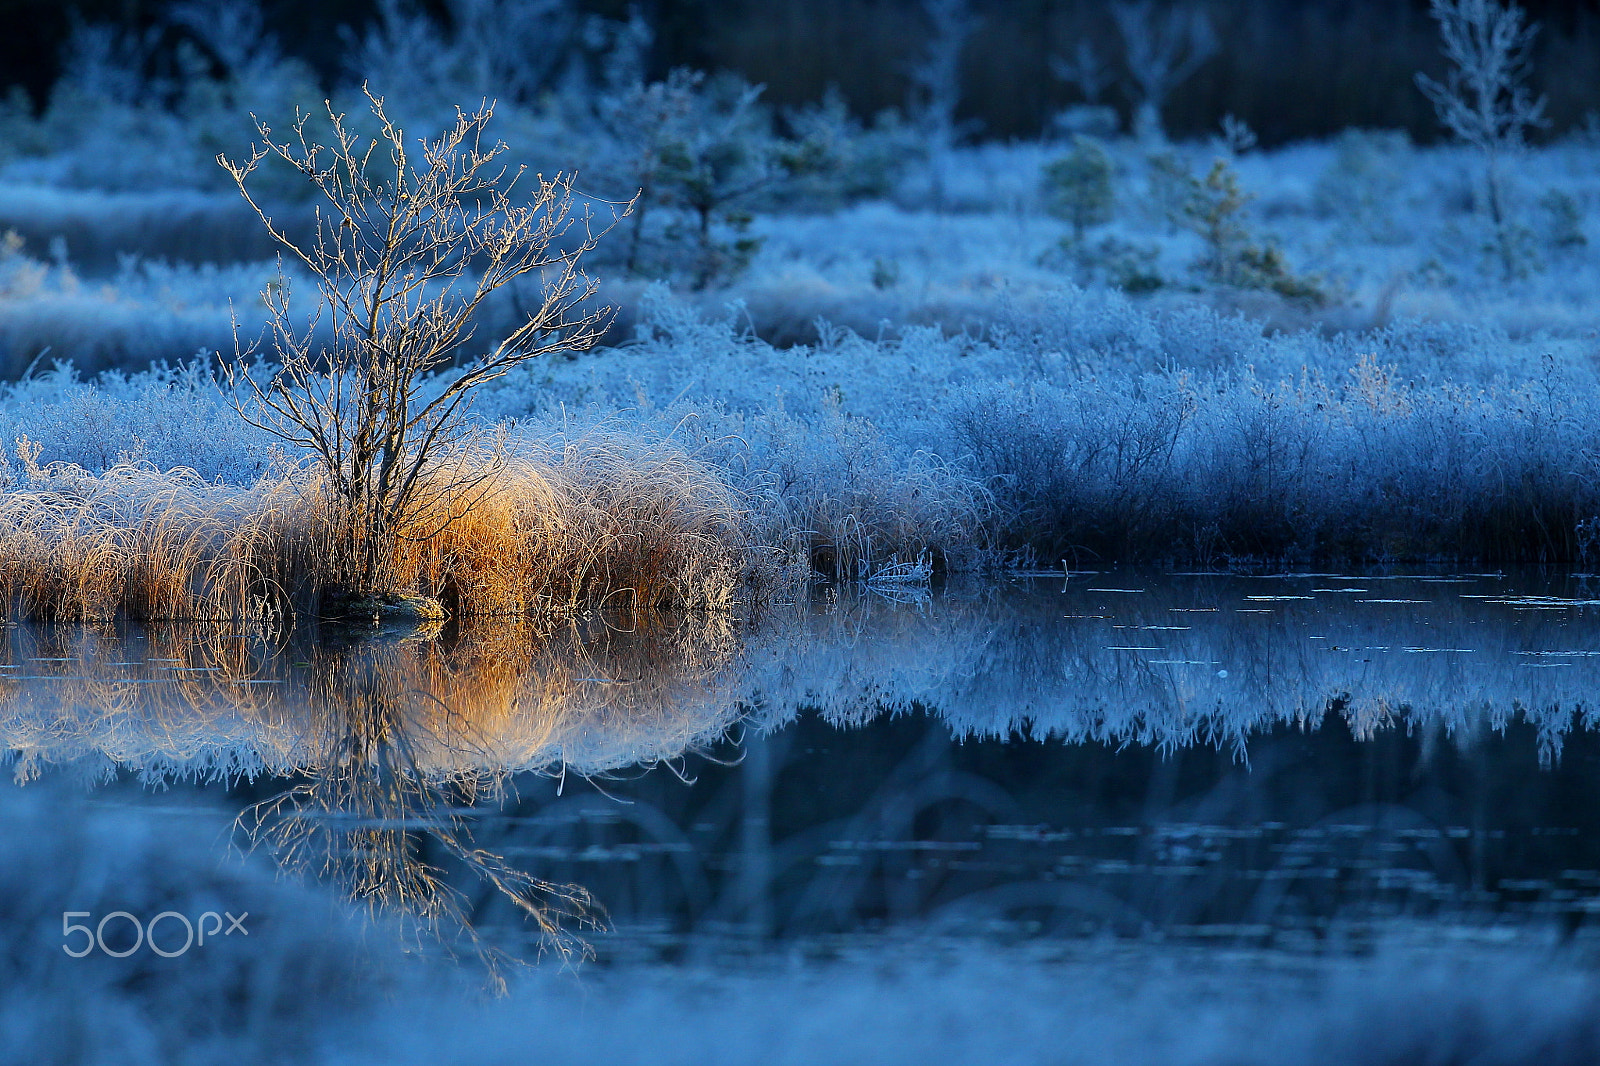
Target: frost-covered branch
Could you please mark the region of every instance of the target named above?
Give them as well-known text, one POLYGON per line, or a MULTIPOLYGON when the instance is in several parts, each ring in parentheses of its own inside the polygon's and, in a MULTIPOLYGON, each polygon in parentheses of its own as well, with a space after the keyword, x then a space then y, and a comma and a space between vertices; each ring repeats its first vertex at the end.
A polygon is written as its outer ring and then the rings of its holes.
POLYGON ((1088 104, 1098 104, 1102 95, 1110 88, 1114 80, 1110 69, 1087 40, 1080 40, 1070 60, 1053 55, 1050 60, 1051 71, 1057 78, 1074 86, 1080 91, 1088 104))

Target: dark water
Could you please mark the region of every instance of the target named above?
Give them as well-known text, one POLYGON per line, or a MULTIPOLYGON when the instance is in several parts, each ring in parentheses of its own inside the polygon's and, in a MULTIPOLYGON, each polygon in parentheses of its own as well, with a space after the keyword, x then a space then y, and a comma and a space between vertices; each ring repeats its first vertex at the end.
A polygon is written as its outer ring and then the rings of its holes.
POLYGON ((280 635, 201 628, 7 628, 0 671, 0 741, 19 780, 73 777, 99 782, 100 796, 165 819, 174 797, 197 795, 243 816, 233 842, 387 913, 424 912, 431 933, 533 954, 552 937, 519 904, 563 915, 603 959, 688 958, 785 946, 823 955, 881 937, 943 935, 1059 941, 1170 941, 1303 951, 1356 951, 1401 927, 1474 937, 1591 937, 1600 931, 1600 590, 1579 576, 1179 575, 1112 571, 938 591, 832 592, 754 625, 701 617, 599 617, 564 626, 495 625, 413 634, 280 635))

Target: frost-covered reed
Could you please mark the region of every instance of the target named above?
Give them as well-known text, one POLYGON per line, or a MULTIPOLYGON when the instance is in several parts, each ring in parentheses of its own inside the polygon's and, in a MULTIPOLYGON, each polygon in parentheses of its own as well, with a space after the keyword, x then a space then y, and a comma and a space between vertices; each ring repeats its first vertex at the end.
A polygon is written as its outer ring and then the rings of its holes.
POLYGON ((1028 555, 1049 565, 1134 560, 1217 563, 1247 559, 1581 561, 1592 547, 1582 531, 1600 508, 1600 458, 1593 433, 1600 387, 1582 342, 1552 336, 1515 340, 1488 328, 1405 322, 1361 335, 1263 335, 1249 322, 1200 309, 1152 310, 1117 296, 1068 289, 1057 306, 1013 306, 1002 323, 978 338, 913 327, 876 340, 832 329, 818 345, 779 350, 742 330, 737 316, 711 322, 671 303, 658 308, 638 343, 577 360, 534 367, 497 384, 481 405, 485 413, 538 421, 583 404, 668 428, 722 468, 777 528, 803 531, 823 568, 850 572, 838 559, 911 559, 928 550, 952 567, 1028 555))

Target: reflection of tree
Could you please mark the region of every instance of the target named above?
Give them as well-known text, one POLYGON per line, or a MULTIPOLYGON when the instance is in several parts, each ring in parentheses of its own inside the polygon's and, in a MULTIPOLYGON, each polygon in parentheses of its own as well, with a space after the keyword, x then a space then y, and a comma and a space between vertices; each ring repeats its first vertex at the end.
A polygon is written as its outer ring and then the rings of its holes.
POLYGON ((475 841, 470 820, 504 800, 516 773, 592 775, 669 760, 721 737, 740 715, 742 633, 728 616, 628 612, 556 622, 507 619, 450 632, 294 634, 286 641, 213 627, 23 629, 6 632, 10 662, 40 664, 12 680, 0 672, 0 749, 21 752, 20 775, 31 776, 47 764, 80 765, 96 778, 115 768, 137 771, 149 783, 284 778, 287 786, 239 816, 250 846, 267 849, 286 870, 330 882, 375 915, 398 918, 412 936, 481 958, 497 984, 511 955, 479 936, 470 886, 479 885, 532 923, 537 949, 569 958, 589 952, 580 934, 599 925, 603 912, 585 889, 538 878, 475 841))
POLYGON ((484 961, 497 985, 507 955, 483 943, 472 926, 462 892, 454 886, 446 860, 498 891, 538 927, 541 944, 565 958, 589 953, 575 929, 598 927, 599 912, 588 892, 578 886, 553 884, 516 868, 499 855, 476 846, 461 811, 503 788, 502 770, 469 771, 440 777, 418 762, 418 737, 427 736, 431 746, 452 744, 473 731, 470 721, 417 691, 396 688, 393 675, 346 659, 320 679, 329 698, 318 706, 323 762, 309 767, 291 787, 248 808, 239 818, 253 844, 268 846, 282 868, 329 882, 376 913, 398 915, 447 948, 462 941, 484 961), (429 856, 430 845, 443 855, 429 856))

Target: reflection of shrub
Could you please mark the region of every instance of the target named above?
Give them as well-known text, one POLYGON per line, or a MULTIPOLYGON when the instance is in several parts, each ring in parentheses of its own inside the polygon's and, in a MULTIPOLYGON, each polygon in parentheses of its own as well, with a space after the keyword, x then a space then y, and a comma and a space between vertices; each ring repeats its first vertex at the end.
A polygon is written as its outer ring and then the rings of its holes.
MULTIPOLYGON (((5 863, 0 863, 0 1059, 11 1062, 102 1064, 134 1062, 271 1061, 310 1059, 314 1047, 380 998, 372 993, 402 976, 391 956, 368 939, 359 921, 336 913, 327 894, 289 883, 256 862, 219 864, 213 841, 226 838, 226 823, 197 802, 180 822, 148 813, 113 789, 102 802, 88 803, 71 791, 42 783, 0 793, 0 836, 7 842, 5 863), (69 908, 91 911, 91 922, 120 909, 146 921, 169 909, 193 920, 206 911, 244 913, 247 936, 215 937, 169 961, 144 948, 120 960, 99 953, 72 959, 61 951, 62 911, 69 908)), ((183 941, 180 923, 168 918, 160 932, 170 951, 183 941)))

